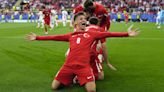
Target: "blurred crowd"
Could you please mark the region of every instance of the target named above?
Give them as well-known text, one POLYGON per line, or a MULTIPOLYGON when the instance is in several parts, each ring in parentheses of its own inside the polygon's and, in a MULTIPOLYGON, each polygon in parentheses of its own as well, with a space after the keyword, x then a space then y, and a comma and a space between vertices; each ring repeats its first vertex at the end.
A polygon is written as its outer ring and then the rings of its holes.
MULTIPOLYGON (((20 8, 17 9, 19 10, 13 9, 13 5, 15 4, 17 0, 0 0, 0 15, 12 15, 14 16, 19 14, 20 15, 24 15, 28 14, 28 16, 38 15, 37 14, 37 13, 41 6, 46 5, 44 4, 49 4, 50 6, 48 7, 53 8, 57 11, 58 15, 61 15, 61 11, 64 9, 66 9, 67 10, 69 15, 73 14, 72 13, 73 8, 82 3, 83 0, 22 0, 22 2, 20 4, 20 8), (4 9, 5 7, 5 10, 1 10, 4 9)), ((155 16, 156 16, 158 11, 160 7, 164 6, 164 0, 94 0, 92 1, 96 1, 102 4, 106 7, 109 12, 109 14, 111 17, 111 19, 115 19, 119 16, 122 16, 125 11, 129 12, 129 15, 133 15, 138 16, 145 14, 143 17, 147 16, 146 14, 152 14, 155 16), (120 14, 122 15, 119 15, 120 14)))
MULTIPOLYGON (((162 6, 164 6, 164 0, 94 0, 92 1, 96 1, 100 3, 101 3, 111 11, 116 12, 123 12, 125 10, 129 11, 129 8, 136 8, 141 11, 151 12, 155 12, 157 10, 162 6)), ((82 3, 82 0, 31 0, 30 2, 30 6, 32 7, 36 7, 43 4, 44 3, 50 3, 51 1, 52 6, 57 9, 61 9, 62 7, 69 8, 75 7, 81 3, 82 3)))
MULTIPOLYGON (((164 6, 164 0, 94 0, 92 1, 96 1, 102 4, 111 12, 116 12, 114 13, 126 11, 132 12, 129 10, 133 9, 137 9, 136 10, 144 12, 142 11, 145 11, 151 13, 156 13, 159 8, 163 6, 164 6)), ((63 9, 64 8, 71 9, 82 3, 83 0, 22 0, 22 3, 20 5, 21 9, 24 10, 33 10, 39 7, 44 5, 45 4, 50 4, 51 6, 52 7, 56 9, 57 10, 63 9)), ((15 3, 18 0, 0 0, 0 9, 6 8, 11 9, 11 8, 15 3)))
POLYGON ((16 0, 0 0, 0 9, 11 8, 12 8, 12 6, 18 1, 16 0))

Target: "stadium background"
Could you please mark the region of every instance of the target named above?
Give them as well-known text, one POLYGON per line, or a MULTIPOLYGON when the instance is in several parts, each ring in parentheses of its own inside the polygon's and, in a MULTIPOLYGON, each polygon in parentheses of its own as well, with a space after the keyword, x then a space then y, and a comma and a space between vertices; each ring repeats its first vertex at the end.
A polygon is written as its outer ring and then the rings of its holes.
MULTIPOLYGON (((68 43, 56 42, 51 41, 47 42, 40 41, 30 42, 24 39, 27 33, 33 32, 39 35, 44 35, 43 29, 36 28, 36 23, 7 23, 9 22, 13 22, 9 19, 12 18, 12 13, 18 12, 18 13, 23 14, 21 19, 21 16, 14 17, 14 19, 23 20, 30 20, 28 15, 31 9, 33 13, 33 5, 37 6, 36 2, 41 2, 37 0, 32 2, 32 5, 24 4, 18 1, 10 0, 0 0, 1 22, 0 25, 0 92, 52 92, 50 85, 55 75, 62 65, 65 59, 64 55, 68 47, 68 43), (20 6, 13 6, 18 3, 22 5, 22 11, 20 6), (4 7, 1 2, 9 2, 4 7), (3 19, 2 15, 6 15, 3 19), (26 18, 23 17, 25 13, 26 18), (31 8, 27 8, 28 5, 31 8), (4 24, 3 22, 8 22, 4 24)), ((113 71, 109 69, 105 65, 105 80, 96 82, 98 92, 164 92, 164 71, 163 67, 164 57, 163 58, 164 52, 163 48, 164 46, 163 39, 164 41, 164 26, 162 25, 161 29, 157 29, 155 23, 155 19, 158 7, 163 4, 162 0, 141 0, 149 6, 149 11, 145 11, 146 15, 150 15, 148 20, 150 23, 145 22, 139 23, 130 22, 129 24, 122 23, 112 22, 111 26, 110 31, 125 31, 132 23, 137 29, 138 27, 141 29, 141 33, 138 37, 132 38, 112 38, 107 40, 107 44, 110 58, 110 62, 117 67, 118 71, 113 71), (155 6, 150 4, 156 4, 155 6)), ((72 10, 71 5, 75 6, 79 4, 81 0, 71 0, 68 2, 72 4, 64 4, 69 1, 62 0, 58 0, 55 6, 59 5, 58 10, 60 20, 62 5, 67 5, 69 6, 65 9, 72 10)), ((49 31, 49 34, 62 34, 70 32, 74 29, 68 25, 64 28, 61 24, 53 30, 49 31)), ((68 88, 64 88, 54 92, 85 92, 85 89, 77 85, 73 85, 73 87, 68 88)), ((127 0, 129 9, 129 12, 139 14, 143 11, 138 11, 138 7, 139 3, 134 1, 135 0, 130 0, 132 5, 129 4, 128 0, 127 0)), ((109 5, 113 5, 107 1, 109 0, 102 0, 102 3, 107 6, 107 10, 109 5)), ((119 4, 117 3, 122 1, 118 0, 113 0, 114 3, 119 4)), ((118 5, 112 4, 116 7, 118 5)), ((35 15, 34 19, 37 17, 35 15)), ((28 0, 25 1, 28 2, 28 0)))
MULTIPOLYGON (((65 8, 68 12, 69 16, 68 17, 69 20, 72 16, 72 9, 78 5, 81 4, 82 0, 22 0, 1 0, 0 3, 0 21, 3 22, 17 22, 17 21, 22 22, 27 22, 27 20, 36 21, 38 17, 37 14, 39 8, 45 4, 49 4, 51 8, 55 8, 56 9, 58 14, 57 19, 61 20, 62 16, 61 14, 61 10, 65 8), (16 20, 15 21, 11 21, 14 20, 16 20)), ((106 7, 109 12, 109 16, 111 17, 111 20, 115 20, 120 19, 123 21, 125 17, 124 16, 125 11, 128 11, 129 13, 129 19, 133 20, 134 21, 138 19, 142 20, 146 20, 149 22, 154 22, 156 21, 157 13, 158 9, 164 5, 164 1, 162 0, 95 0, 101 3, 106 7)))

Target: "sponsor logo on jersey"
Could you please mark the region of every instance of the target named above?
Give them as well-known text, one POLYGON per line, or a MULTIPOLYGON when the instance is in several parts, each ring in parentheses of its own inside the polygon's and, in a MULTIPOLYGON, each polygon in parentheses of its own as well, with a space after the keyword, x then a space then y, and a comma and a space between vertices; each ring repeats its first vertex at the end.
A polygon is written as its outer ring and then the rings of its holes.
POLYGON ((83 34, 84 38, 89 38, 91 36, 87 33, 85 33, 83 34))

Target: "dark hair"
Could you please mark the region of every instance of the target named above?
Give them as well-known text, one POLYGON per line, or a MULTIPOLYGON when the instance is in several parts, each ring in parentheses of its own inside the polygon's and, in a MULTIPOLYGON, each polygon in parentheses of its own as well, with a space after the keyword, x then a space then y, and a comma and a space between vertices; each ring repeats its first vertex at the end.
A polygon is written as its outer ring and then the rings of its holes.
POLYGON ((94 5, 93 0, 86 0, 84 3, 84 12, 89 12, 92 16, 92 14, 95 10, 95 9, 94 5))
POLYGON ((89 18, 89 23, 91 24, 98 25, 98 21, 99 22, 97 17, 93 17, 89 18))
POLYGON ((85 13, 84 12, 80 12, 76 14, 75 14, 74 18, 74 22, 76 20, 78 16, 84 15, 85 17, 85 13))
POLYGON ((93 6, 93 1, 91 0, 86 0, 84 3, 84 8, 89 8, 87 7, 93 6))

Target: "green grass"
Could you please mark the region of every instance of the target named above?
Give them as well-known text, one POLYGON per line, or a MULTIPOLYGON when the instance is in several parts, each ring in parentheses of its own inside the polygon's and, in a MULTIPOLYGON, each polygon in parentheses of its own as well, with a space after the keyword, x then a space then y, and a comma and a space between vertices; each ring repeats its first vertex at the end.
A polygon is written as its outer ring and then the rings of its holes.
MULTIPOLYGON (((0 26, 0 92, 52 92, 51 87, 51 83, 55 75, 62 65, 64 63, 65 57, 64 55, 70 44, 62 42, 46 41, 34 41, 32 42, 25 40, 25 35, 31 32, 35 32, 38 35, 44 35, 43 29, 36 29, 36 24, 32 23, 23 23, 19 24, 7 23, 6 24, 2 23, 0 26)), ((107 40, 108 51, 109 53, 110 62, 117 67, 118 71, 113 71, 109 69, 105 66, 104 68, 105 72, 105 80, 96 82, 97 86, 97 91, 100 92, 164 92, 164 46, 164 25, 161 29, 157 29, 154 23, 135 23, 135 27, 139 27, 141 29, 141 33, 138 37, 130 38, 111 38, 107 40)), ((85 92, 85 88, 74 85, 73 87, 60 89, 54 92, 85 92)), ((110 31, 125 31, 130 25, 129 23, 127 27, 124 23, 112 23, 110 31)), ((50 31, 49 34, 62 34, 70 32, 73 29, 69 27, 64 28, 60 25, 55 31, 50 31)))

